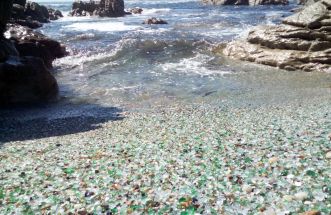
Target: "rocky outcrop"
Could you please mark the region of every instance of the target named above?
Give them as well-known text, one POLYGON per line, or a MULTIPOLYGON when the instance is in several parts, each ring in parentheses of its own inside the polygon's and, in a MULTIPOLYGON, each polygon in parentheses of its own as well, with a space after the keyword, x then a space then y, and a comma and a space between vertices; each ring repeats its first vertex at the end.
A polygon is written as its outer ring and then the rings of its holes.
POLYGON ((148 19, 147 19, 142 23, 145 24, 150 24, 148 25, 157 24, 168 24, 166 21, 158 18, 153 17, 148 19))
MULTIPOLYGON (((14 17, 11 21, 16 23, 7 25, 8 30, 4 33, 6 25, 10 18, 12 1, 0 1, 0 60, 0 106, 9 105, 20 103, 31 103, 48 101, 57 97, 58 93, 58 84, 48 68, 52 68, 52 62, 55 58, 62 57, 66 54, 65 48, 59 43, 39 33, 35 32, 32 29, 16 24, 20 21, 14 17)), ((48 17, 44 8, 21 0, 15 0, 14 8, 20 8, 17 16, 25 16, 29 14, 29 19, 33 20, 32 16, 35 14, 34 18, 41 18, 41 21, 47 21, 48 17)), ((23 19, 21 21, 27 21, 23 19)), ((47 14, 49 13, 47 9, 47 14)))
POLYGON ((306 7, 301 11, 284 19, 283 24, 272 26, 260 26, 250 32, 247 38, 229 43, 222 52, 226 55, 232 58, 278 67, 282 69, 291 70, 318 71, 331 72, 331 0, 322 0, 306 7))
POLYGON ((32 28, 38 28, 42 26, 42 23, 46 23, 50 21, 51 20, 56 20, 64 16, 62 14, 59 10, 49 9, 44 6, 37 4, 39 3, 31 2, 19 1, 15 0, 13 6, 12 12, 11 14, 12 18, 11 23, 15 23, 32 28))
POLYGON ((11 56, 5 61, 0 63, 0 106, 15 104, 20 103, 30 103, 48 101, 55 98, 58 93, 58 87, 57 83, 55 79, 50 72, 45 66, 43 62, 40 58, 30 57, 24 57, 20 58, 11 56))
POLYGON ((289 1, 287 0, 203 0, 201 1, 205 4, 222 5, 247 5, 251 6, 264 5, 284 5, 289 4, 289 1))
POLYGON ((73 3, 72 10, 69 14, 69 15, 74 16, 90 16, 94 15, 102 17, 120 17, 125 15, 126 14, 124 10, 124 1, 122 0, 102 0, 98 3, 91 1, 89 2, 77 1, 73 3))
POLYGON ((67 54, 65 47, 58 42, 47 37, 46 36, 27 27, 16 25, 18 24, 9 24, 8 29, 5 34, 7 38, 10 38, 14 43, 16 48, 20 54, 20 56, 32 56, 41 58, 44 62, 47 68, 52 68, 52 63, 56 58, 60 58, 66 56, 67 54))
POLYGON ((11 0, 7 0, 5 1, 0 1, 0 37, 2 37, 4 30, 5 32, 7 22, 10 18, 12 5, 12 1, 11 0))

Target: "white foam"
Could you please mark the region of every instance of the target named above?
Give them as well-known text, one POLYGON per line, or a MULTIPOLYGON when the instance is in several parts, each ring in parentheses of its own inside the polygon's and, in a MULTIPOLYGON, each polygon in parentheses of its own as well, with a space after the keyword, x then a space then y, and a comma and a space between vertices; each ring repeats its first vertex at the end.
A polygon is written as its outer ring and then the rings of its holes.
POLYGON ((158 8, 153 8, 151 9, 143 9, 143 10, 142 14, 145 15, 149 15, 158 14, 156 15, 167 13, 171 11, 171 9, 169 8, 162 8, 156 9, 158 8))
POLYGON ((111 21, 109 22, 91 22, 75 23, 62 27, 64 28, 75 31, 86 31, 93 30, 103 32, 114 32, 127 31, 136 30, 143 27, 136 25, 127 25, 122 22, 111 21))
POLYGON ((166 63, 162 65, 160 65, 161 69, 166 72, 176 72, 191 73, 195 73, 200 75, 203 76, 216 75, 214 74, 222 75, 230 73, 229 71, 217 70, 212 70, 205 67, 205 65, 210 58, 210 56, 205 55, 201 54, 197 54, 195 57, 182 59, 182 60, 177 63, 166 63))

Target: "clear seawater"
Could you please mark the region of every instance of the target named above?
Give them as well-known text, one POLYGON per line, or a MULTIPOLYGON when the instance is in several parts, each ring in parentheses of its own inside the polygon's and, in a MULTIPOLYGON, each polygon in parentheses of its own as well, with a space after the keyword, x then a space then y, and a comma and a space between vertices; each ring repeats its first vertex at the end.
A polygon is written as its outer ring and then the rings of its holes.
POLYGON ((118 18, 80 17, 72 17, 66 16, 71 8, 72 1, 47 1, 43 0, 42 4, 61 10, 66 17, 45 25, 40 30, 45 34, 65 44, 70 52, 69 56, 56 61, 54 73, 59 82, 61 93, 61 100, 76 103, 85 102, 102 105, 129 108, 163 106, 177 102, 195 103, 200 102, 218 104, 224 101, 238 103, 277 103, 283 101, 324 94, 331 82, 330 74, 295 72, 287 72, 268 67, 255 65, 243 62, 232 61, 223 56, 216 56, 212 52, 213 47, 221 43, 226 43, 239 37, 243 37, 255 26, 263 24, 275 24, 280 23, 282 18, 291 14, 290 10, 298 6, 294 2, 287 6, 260 6, 256 7, 240 6, 218 6, 204 5, 198 0, 125 0, 125 8, 141 7, 144 12, 140 15, 130 15, 118 18), (141 24, 144 20, 151 17, 157 17, 165 20, 170 24, 150 26, 141 24))

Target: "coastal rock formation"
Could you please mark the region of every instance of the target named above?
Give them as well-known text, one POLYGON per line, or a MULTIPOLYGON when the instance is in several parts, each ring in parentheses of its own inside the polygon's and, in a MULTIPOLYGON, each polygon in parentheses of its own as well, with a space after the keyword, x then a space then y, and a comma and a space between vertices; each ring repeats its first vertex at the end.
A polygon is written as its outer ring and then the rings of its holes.
MULTIPOLYGON (((48 101, 56 97, 58 93, 58 86, 56 80, 52 75, 49 69, 52 65, 52 62, 55 58, 62 57, 66 54, 65 49, 57 42, 48 38, 41 34, 33 31, 29 28, 21 26, 17 24, 10 24, 6 25, 10 18, 13 1, 1 1, 0 4, 0 88, 0 106, 21 103, 31 103, 35 102, 48 101), (5 32, 6 27, 10 28, 5 32)), ((28 10, 23 9, 19 15, 23 17, 28 14, 38 14, 35 18, 44 16, 46 18, 46 11, 42 8, 33 4, 15 0, 14 8, 22 8, 27 5, 28 10)))
POLYGON ((41 58, 44 62, 47 68, 52 68, 52 63, 56 58, 60 58, 66 56, 67 54, 65 47, 58 42, 47 37, 46 36, 27 27, 16 25, 18 24, 9 24, 8 29, 5 33, 6 37, 11 39, 15 44, 15 46, 21 56, 32 56, 41 58))
POLYGON ((120 17, 125 15, 126 14, 124 10, 124 1, 122 0, 102 0, 98 3, 91 1, 89 2, 77 1, 73 3, 72 10, 70 13, 71 16, 90 16, 94 15, 102 17, 120 17))
POLYGON ((242 40, 234 41, 227 45, 223 52, 226 55, 232 58, 278 67, 282 69, 291 70, 318 71, 331 72, 331 0, 322 0, 311 5, 307 6, 301 11, 284 19, 283 24, 272 26, 260 26, 250 32, 247 38, 242 40))
POLYGON ((203 0, 201 1, 205 4, 222 5, 247 5, 251 6, 264 5, 285 5, 289 4, 289 1, 287 0, 203 0))
POLYGON ((23 57, 19 58, 17 57, 11 56, 5 61, 0 63, 0 106, 21 103, 30 103, 44 101, 48 101, 56 97, 58 93, 58 87, 57 83, 55 79, 50 72, 45 66, 43 62, 40 58, 32 57, 23 57))
POLYGON ((0 1, 0 37, 2 37, 4 30, 5 32, 7 22, 10 18, 12 5, 12 1, 8 0, 9 1, 0 1))
POLYGON ((13 6, 12 12, 11 14, 12 20, 10 22, 15 23, 32 28, 38 28, 42 26, 42 23, 46 23, 50 21, 51 20, 56 20, 64 16, 62 14, 60 11, 46 8, 46 7, 34 2, 29 2, 25 3, 25 1, 19 1, 15 0, 13 6))
POLYGON ((155 24, 168 24, 167 22, 163 20, 158 18, 153 17, 148 19, 147 19, 142 23, 145 24, 150 24, 148 25, 155 24))

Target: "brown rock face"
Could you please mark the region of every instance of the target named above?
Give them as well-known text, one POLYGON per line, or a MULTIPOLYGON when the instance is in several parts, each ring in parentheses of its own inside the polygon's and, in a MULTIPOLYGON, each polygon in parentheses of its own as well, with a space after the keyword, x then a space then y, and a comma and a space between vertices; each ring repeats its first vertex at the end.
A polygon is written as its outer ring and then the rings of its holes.
POLYGON ((242 40, 230 42, 222 52, 226 55, 235 59, 243 60, 278 67, 282 69, 291 70, 318 71, 327 72, 331 72, 331 6, 331 0, 322 0, 306 7, 298 13, 284 19, 283 24, 276 26, 260 26, 250 32, 247 38, 242 40))
POLYGON ((44 62, 47 68, 52 68, 52 62, 57 58, 64 57, 67 53, 64 46, 63 46, 58 42, 49 38, 42 34, 34 31, 32 29, 14 24, 10 24, 6 33, 9 38, 15 42, 15 46, 18 51, 20 56, 32 56, 41 58, 44 62))
POLYGON ((57 83, 55 79, 47 69, 41 59, 33 57, 26 57, 22 58, 14 57, 9 57, 6 62, 0 63, 0 106, 5 105, 21 103, 30 103, 35 102, 48 101, 56 97, 58 93, 58 87, 57 83))
MULTIPOLYGON (((3 34, 8 21, 12 12, 12 0, 0 1, 0 106, 9 105, 20 103, 31 103, 48 101, 55 98, 58 94, 58 86, 56 81, 48 69, 52 66, 52 61, 58 57, 63 57, 66 53, 64 48, 57 42, 48 38, 41 34, 34 32, 29 28, 14 24, 8 24, 9 29, 5 34, 10 39, 5 39, 3 34), (48 67, 46 69, 45 62, 48 67)), ((28 3, 28 8, 24 8, 25 1, 16 0, 15 3, 16 12, 12 14, 24 17, 27 13, 31 16, 38 14, 36 17, 47 17, 49 12, 46 8, 32 3, 28 3)), ((12 21, 20 21, 14 18, 12 21)))

